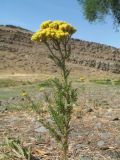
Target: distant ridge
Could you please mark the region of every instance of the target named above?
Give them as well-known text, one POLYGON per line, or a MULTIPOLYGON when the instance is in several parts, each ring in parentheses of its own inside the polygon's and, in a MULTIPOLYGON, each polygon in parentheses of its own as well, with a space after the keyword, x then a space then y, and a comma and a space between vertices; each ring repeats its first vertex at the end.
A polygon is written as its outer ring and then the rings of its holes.
MULTIPOLYGON (((44 44, 39 44, 31 41, 31 37, 33 33, 32 31, 19 27, 12 25, 0 25, 0 72, 43 72, 47 71, 56 72, 56 68, 52 62, 48 57, 47 54, 48 50, 44 44)), ((79 68, 81 66, 85 66, 87 67, 114 73, 120 74, 120 49, 118 49, 114 47, 101 44, 92 42, 89 42, 77 39, 73 39, 71 40, 72 50, 72 55, 69 62, 72 66, 72 64, 76 64, 79 68)))
POLYGON ((26 31, 31 31, 29 30, 19 26, 11 25, 0 25, 0 27, 6 27, 14 29, 18 29, 26 31))

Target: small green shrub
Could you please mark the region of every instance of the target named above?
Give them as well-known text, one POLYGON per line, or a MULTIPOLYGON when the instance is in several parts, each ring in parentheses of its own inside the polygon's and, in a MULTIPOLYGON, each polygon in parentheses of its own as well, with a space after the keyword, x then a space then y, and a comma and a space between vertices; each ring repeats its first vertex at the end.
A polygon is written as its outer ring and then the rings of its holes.
POLYGON ((115 81, 114 80, 114 84, 118 86, 119 85, 120 87, 120 79, 115 81))
POLYGON ((22 85, 27 85, 32 83, 28 81, 27 82, 23 81, 18 81, 10 79, 1 79, 0 82, 0 88, 7 87, 12 87, 22 85))
POLYGON ((40 87, 53 87, 53 83, 52 79, 48 79, 48 80, 41 81, 38 85, 40 87))
POLYGON ((5 142, 6 146, 10 149, 10 152, 9 157, 12 158, 17 157, 17 159, 20 158, 18 159, 32 160, 32 156, 31 153, 30 148, 28 148, 24 147, 19 139, 11 138, 6 137, 5 142))
POLYGON ((112 85, 112 81, 109 79, 97 79, 99 80, 96 79, 94 80, 90 80, 90 82, 97 84, 108 85, 112 85))

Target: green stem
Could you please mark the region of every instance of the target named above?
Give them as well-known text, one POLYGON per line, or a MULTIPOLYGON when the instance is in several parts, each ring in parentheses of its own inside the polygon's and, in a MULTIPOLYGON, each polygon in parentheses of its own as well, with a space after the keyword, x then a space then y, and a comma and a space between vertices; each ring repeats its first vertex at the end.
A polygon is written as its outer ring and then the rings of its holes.
POLYGON ((64 138, 63 151, 63 160, 68 160, 68 154, 67 156, 68 152, 68 134, 66 134, 64 138))
POLYGON ((62 79, 63 77, 63 83, 64 95, 65 111, 65 123, 63 127, 65 128, 65 132, 61 135, 61 142, 60 142, 62 146, 62 160, 68 160, 68 142, 69 128, 70 128, 69 124, 70 118, 69 118, 71 113, 69 111, 68 113, 68 108, 67 108, 69 104, 69 94, 68 90, 69 86, 68 80, 69 76, 69 71, 66 66, 66 61, 68 58, 70 54, 69 50, 67 48, 68 41, 64 42, 64 44, 65 45, 61 46, 61 42, 60 42, 56 40, 53 41, 55 45, 56 46, 52 45, 54 49, 54 50, 58 50, 59 55, 57 56, 52 50, 49 43, 47 42, 44 43, 47 45, 47 46, 51 54, 51 59, 57 64, 61 71, 63 76, 62 79), (56 63, 58 62, 59 64, 56 63))

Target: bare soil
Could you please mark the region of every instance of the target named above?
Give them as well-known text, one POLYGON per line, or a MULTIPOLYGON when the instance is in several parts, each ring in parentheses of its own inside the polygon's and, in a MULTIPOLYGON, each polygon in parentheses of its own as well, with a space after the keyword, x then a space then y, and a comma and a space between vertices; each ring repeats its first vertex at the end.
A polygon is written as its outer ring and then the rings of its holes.
MULTIPOLYGON (((71 133, 69 139, 70 146, 69 149, 69 160, 78 160, 82 159, 93 160, 120 160, 120 97, 120 88, 115 86, 104 85, 100 85, 93 84, 86 82, 85 83, 75 82, 74 85, 78 88, 79 96, 77 104, 74 108, 71 124, 71 133)), ((4 146, 1 145, 4 143, 4 138, 8 135, 14 137, 19 137, 24 142, 24 146, 31 146, 33 155, 42 159, 53 160, 58 160, 59 154, 60 154, 56 147, 56 143, 51 138, 47 130, 37 121, 38 115, 37 115, 31 111, 23 110, 10 110, 12 111, 6 110, 8 111, 0 112, 0 128, 1 154, 5 152, 4 146)))

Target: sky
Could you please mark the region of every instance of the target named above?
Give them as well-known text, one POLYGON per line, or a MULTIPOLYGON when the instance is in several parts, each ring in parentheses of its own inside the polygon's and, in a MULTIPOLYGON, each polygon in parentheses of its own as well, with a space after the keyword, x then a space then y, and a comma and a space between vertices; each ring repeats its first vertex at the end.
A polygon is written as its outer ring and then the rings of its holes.
POLYGON ((90 23, 88 22, 83 15, 82 10, 80 6, 77 1, 78 0, 0 0, 0 25, 12 24, 13 25, 20 26, 27 29, 34 31, 35 31, 40 28, 39 27, 42 22, 46 20, 63 20, 68 22, 74 26, 77 30, 77 32, 72 37, 77 38, 83 40, 105 44, 120 48, 120 30, 118 33, 116 30, 113 25, 111 17, 107 17, 105 21, 106 22, 102 22, 90 23))

